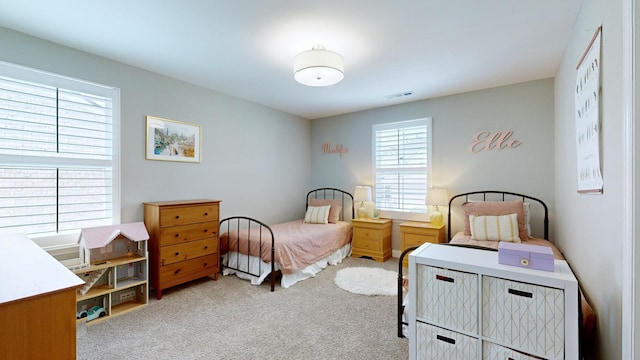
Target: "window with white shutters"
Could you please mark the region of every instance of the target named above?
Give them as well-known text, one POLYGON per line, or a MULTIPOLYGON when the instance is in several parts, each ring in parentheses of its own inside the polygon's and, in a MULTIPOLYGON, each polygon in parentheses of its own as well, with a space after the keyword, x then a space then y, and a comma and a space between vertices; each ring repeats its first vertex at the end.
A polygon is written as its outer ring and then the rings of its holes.
POLYGON ((82 228, 116 223, 120 220, 118 131, 119 127, 119 90, 0 62, 0 234, 13 233, 23 233, 32 237, 49 236, 76 232, 82 228))
POLYGON ((375 125, 373 130, 375 185, 375 198, 376 208, 385 211, 412 213, 426 213, 425 198, 430 170, 431 118, 375 125))

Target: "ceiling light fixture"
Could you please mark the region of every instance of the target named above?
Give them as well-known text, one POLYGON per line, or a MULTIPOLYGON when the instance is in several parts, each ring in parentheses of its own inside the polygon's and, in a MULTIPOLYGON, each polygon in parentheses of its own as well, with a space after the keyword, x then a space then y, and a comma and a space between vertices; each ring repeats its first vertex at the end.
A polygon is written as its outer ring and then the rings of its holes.
POLYGON ((311 50, 305 51, 297 55, 294 59, 294 76, 295 80, 304 85, 317 87, 333 85, 341 81, 344 77, 344 68, 342 56, 334 52, 326 50, 324 46, 320 45, 316 45, 311 50))

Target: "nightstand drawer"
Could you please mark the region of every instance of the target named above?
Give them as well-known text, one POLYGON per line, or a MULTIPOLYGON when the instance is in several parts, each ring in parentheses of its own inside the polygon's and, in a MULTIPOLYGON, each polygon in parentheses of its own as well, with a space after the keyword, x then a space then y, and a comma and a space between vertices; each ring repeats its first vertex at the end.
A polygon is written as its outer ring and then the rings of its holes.
POLYGON ((355 228, 354 231, 354 237, 362 239, 379 241, 381 237, 381 231, 376 229, 362 228, 355 228))
POLYGON ((478 333, 478 276, 475 274, 421 265, 417 267, 417 305, 416 315, 434 324, 458 331, 463 331, 469 333, 478 333))
POLYGON ((404 239, 403 237, 405 247, 419 246, 426 242, 433 243, 438 243, 438 237, 436 236, 431 236, 412 234, 407 234, 404 234, 404 239))
POLYGON ((354 247, 365 250, 381 251, 381 243, 379 240, 375 239, 371 239, 364 237, 356 237, 354 240, 354 247))
POLYGON ((211 222, 207 222, 185 225, 164 228, 160 228, 159 245, 162 246, 173 245, 186 242, 213 237, 217 237, 219 223, 216 220, 211 222))
POLYGON ((160 226, 163 227, 180 225, 211 221, 219 221, 218 206, 216 205, 198 205, 200 206, 180 207, 175 207, 163 209, 160 212, 160 226))
POLYGON ((185 260, 191 259, 210 254, 217 253, 217 245, 215 237, 210 239, 200 240, 176 245, 161 247, 160 252, 161 259, 160 261, 161 265, 166 265, 185 260))
POLYGON ((215 255, 209 255, 160 267, 161 288, 166 288, 205 276, 210 275, 218 269, 218 257, 216 253, 215 255))

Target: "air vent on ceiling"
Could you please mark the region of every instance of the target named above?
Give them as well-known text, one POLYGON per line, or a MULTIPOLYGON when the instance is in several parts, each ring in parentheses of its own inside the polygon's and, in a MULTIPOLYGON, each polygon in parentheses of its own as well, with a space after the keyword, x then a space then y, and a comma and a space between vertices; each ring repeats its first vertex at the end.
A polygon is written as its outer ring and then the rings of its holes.
POLYGON ((409 92, 404 92, 388 95, 385 96, 385 98, 390 99, 394 99, 408 96, 413 95, 413 92, 411 91, 407 91, 409 92))

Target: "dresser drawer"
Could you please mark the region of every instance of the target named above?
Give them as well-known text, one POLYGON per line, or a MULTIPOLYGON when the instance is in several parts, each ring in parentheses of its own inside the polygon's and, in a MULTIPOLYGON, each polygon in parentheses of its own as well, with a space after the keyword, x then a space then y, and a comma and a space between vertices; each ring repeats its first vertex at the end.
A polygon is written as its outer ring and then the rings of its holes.
POLYGON ((478 334, 478 303, 479 299, 478 286, 478 275, 459 271, 448 270, 436 267, 421 265, 417 267, 417 308, 416 315, 432 323, 455 330, 474 334, 478 334))
POLYGON ((187 260, 206 255, 217 253, 217 243, 215 238, 212 238, 175 245, 162 247, 160 250, 161 259, 159 264, 166 265, 185 260, 187 260))
POLYGON ((376 240, 376 241, 380 240, 380 239, 382 235, 382 230, 365 228, 355 228, 354 231, 354 238, 358 238, 368 240, 376 240))
POLYGON ((563 290, 487 276, 483 276, 482 285, 482 312, 483 326, 482 333, 485 337, 509 344, 526 352, 531 352, 547 357, 564 358, 564 294, 563 290))
POLYGON ((538 360, 541 358, 532 356, 495 344, 487 341, 483 341, 482 348, 482 360, 503 360, 507 359, 512 360, 538 360))
POLYGON ((219 220, 218 207, 217 205, 212 204, 210 205, 203 205, 184 207, 170 207, 161 209, 160 214, 160 226, 163 227, 213 221, 217 222, 219 220))
POLYGON ((434 359, 460 360, 479 359, 478 348, 478 339, 458 333, 420 322, 416 322, 417 338, 417 359, 429 360, 434 359))
POLYGON ((213 254, 164 266, 161 266, 159 270, 159 280, 161 288, 166 288, 208 275, 214 274, 218 268, 218 254, 213 254))
POLYGON ((176 244, 212 237, 217 237, 219 223, 216 221, 212 222, 205 222, 193 224, 169 227, 160 228, 159 241, 159 246, 175 245, 176 244))
POLYGON ((409 247, 422 245, 422 244, 426 242, 435 243, 439 243, 438 238, 437 236, 425 235, 411 234, 408 233, 404 234, 404 244, 405 248, 409 247))

